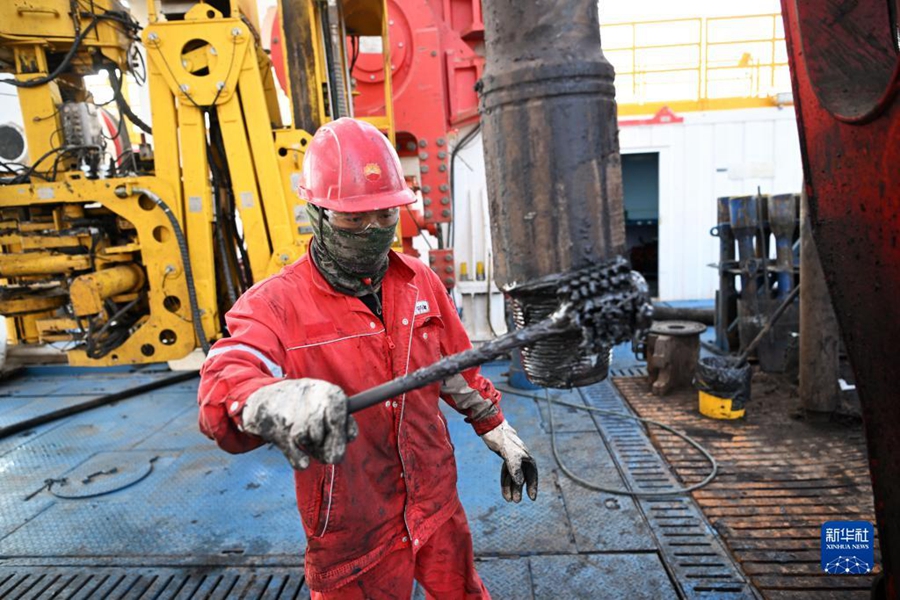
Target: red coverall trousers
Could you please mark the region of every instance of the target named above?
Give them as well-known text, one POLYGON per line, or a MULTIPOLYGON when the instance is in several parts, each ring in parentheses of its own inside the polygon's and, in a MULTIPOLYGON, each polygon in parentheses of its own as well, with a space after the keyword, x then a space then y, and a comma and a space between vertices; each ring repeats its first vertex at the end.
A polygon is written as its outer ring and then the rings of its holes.
POLYGON ((450 519, 434 533, 427 543, 415 553, 409 544, 397 549, 383 558, 374 569, 354 581, 331 592, 311 592, 312 600, 361 600, 398 598, 409 599, 412 593, 413 578, 426 590, 426 598, 439 600, 448 599, 491 599, 474 567, 471 535, 464 511, 461 506, 450 519))
MULTIPOLYGON (((305 568, 309 589, 326 597, 352 597, 367 590, 395 588, 402 599, 414 575, 435 598, 488 597, 474 569, 471 537, 456 491, 456 470, 453 448, 438 400, 442 398, 464 415, 479 436, 503 422, 498 393, 477 369, 473 369, 355 414, 360 432, 340 465, 326 465, 313 460, 309 468, 294 473, 297 502, 307 541, 305 568)), ((229 452, 247 452, 265 442, 242 431, 240 417, 246 399, 259 388, 289 377, 327 380, 352 395, 471 347, 454 307, 437 276, 419 260, 393 253, 382 285, 383 325, 359 299, 335 292, 307 256, 246 292, 225 317, 231 337, 216 342, 202 368, 199 394, 201 430, 229 452)))

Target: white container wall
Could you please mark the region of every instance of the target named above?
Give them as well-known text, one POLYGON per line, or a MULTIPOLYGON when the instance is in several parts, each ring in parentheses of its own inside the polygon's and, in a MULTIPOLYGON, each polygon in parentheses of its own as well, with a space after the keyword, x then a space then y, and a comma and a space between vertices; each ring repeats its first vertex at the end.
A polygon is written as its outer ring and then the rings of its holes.
MULTIPOLYGON (((472 341, 486 341, 506 332, 504 296, 492 282, 493 262, 486 180, 481 132, 478 132, 466 145, 457 152, 454 165, 454 225, 453 244, 457 275, 457 284, 454 295, 457 305, 462 309, 462 320, 472 341)), ((464 138, 465 130, 457 137, 457 141, 464 138)))
MULTIPOLYGON (((622 126, 619 137, 621 154, 658 154, 658 298, 662 300, 714 299, 718 280, 716 271, 707 265, 718 262, 718 240, 709 234, 716 223, 716 199, 721 196, 753 194, 759 189, 765 194, 799 192, 802 184, 802 168, 794 110, 788 106, 784 108, 772 108, 684 113, 681 123, 622 126)), ((492 295, 490 316, 493 332, 487 320, 486 281, 476 281, 476 263, 484 262, 486 280, 490 279, 491 251, 481 134, 477 134, 457 155, 455 174, 455 226, 454 247, 458 274, 465 262, 470 281, 459 281, 456 299, 461 302, 464 323, 474 340, 484 340, 505 330, 502 296, 495 291, 492 295)))
POLYGON ((718 262, 718 240, 710 235, 710 229, 716 225, 716 199, 721 196, 754 194, 759 188, 764 194, 800 192, 803 174, 795 115, 793 107, 683 113, 684 122, 655 125, 637 125, 620 127, 620 153, 659 153, 659 299, 666 300, 708 299, 714 298, 718 275, 708 264, 718 262))

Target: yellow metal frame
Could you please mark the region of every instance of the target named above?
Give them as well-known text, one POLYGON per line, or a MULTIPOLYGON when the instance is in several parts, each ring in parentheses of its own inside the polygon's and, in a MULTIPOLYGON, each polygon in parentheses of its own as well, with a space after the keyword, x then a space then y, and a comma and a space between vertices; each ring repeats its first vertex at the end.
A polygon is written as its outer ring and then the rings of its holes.
MULTIPOLYGON (((135 325, 136 331, 121 345, 101 359, 90 359, 83 350, 68 351, 69 364, 98 366, 174 360, 187 355, 197 344, 181 254, 170 221, 156 204, 131 192, 136 187, 146 188, 164 200, 185 236, 203 332, 210 341, 222 336, 214 245, 215 211, 207 153, 208 117, 214 111, 220 125, 235 206, 240 220, 252 279, 257 282, 301 257, 311 236, 305 205, 297 193, 304 153, 314 133, 282 127, 270 59, 255 42, 256 9, 253 0, 231 0, 231 18, 226 18, 213 6, 198 1, 181 20, 167 21, 157 13, 155 0, 148 0, 149 24, 143 31, 153 129, 154 176, 88 180, 67 161, 62 161, 57 182, 0 187, 0 208, 98 204, 134 226, 134 241, 118 248, 96 247, 96 269, 91 271, 90 255, 69 256, 53 249, 84 244, 84 240, 64 235, 39 248, 38 236, 7 235, 0 242, 11 254, 0 253, 0 263, 10 277, 44 276, 59 272, 79 275, 67 291, 69 303, 78 305, 74 318, 53 314, 60 301, 54 297, 17 298, 7 306, 25 311, 8 321, 12 341, 66 341, 67 333, 101 310, 107 296, 124 303, 138 297, 136 290, 146 286, 150 312, 135 325)), ((40 0, 54 26, 24 38, 1 22, 8 5, 0 4, 0 47, 11 48, 33 72, 16 75, 21 79, 39 78, 48 73, 46 50, 71 46, 72 25, 59 21, 69 0, 40 0)), ((31 156, 60 145, 51 139, 61 126, 58 107, 62 100, 56 82, 19 90, 31 156)), ((379 7, 384 48, 386 115, 368 119, 394 139, 386 0, 346 0, 379 7)), ((128 42, 111 26, 94 45, 123 65, 128 42)), ((313 26, 309 32, 313 39, 315 81, 324 82, 326 70, 321 27, 313 26)), ((314 24, 320 23, 318 2, 305 0, 314 24)), ((80 54, 75 61, 87 75, 91 67, 80 54)), ((326 121, 324 102, 318 102, 321 123, 326 121)), ((67 85, 83 85, 78 76, 67 78, 67 85)), ((94 0, 110 8, 116 0, 94 0)), ((20 230, 25 234, 33 224, 24 222, 20 230)), ((37 222, 35 232, 47 226, 37 222)))
MULTIPOLYGON (((133 225, 141 242, 125 249, 127 255, 107 256, 113 262, 118 263, 133 259, 133 253, 140 251, 143 266, 147 274, 148 300, 151 309, 149 315, 123 344, 102 359, 89 359, 83 350, 71 350, 68 354, 69 363, 78 366, 103 366, 172 360, 183 357, 195 347, 195 337, 191 322, 186 281, 182 262, 170 223, 161 209, 135 195, 120 198, 116 193, 118 186, 147 188, 163 198, 172 198, 173 191, 167 182, 155 177, 145 177, 109 180, 86 180, 82 178, 65 177, 57 182, 6 187, 22 206, 35 207, 45 205, 98 203, 133 225), (165 301, 168 296, 177 298, 181 308, 174 312, 166 308, 165 301)), ((3 206, 12 206, 9 202, 3 201, 3 206)))
POLYGON ((778 106, 778 101, 763 89, 762 75, 768 71, 767 83, 774 88, 779 70, 786 73, 789 67, 787 61, 776 61, 779 49, 784 47, 784 34, 777 31, 781 18, 780 12, 726 17, 657 20, 607 24, 602 26, 602 34, 617 29, 631 29, 631 45, 604 45, 604 51, 608 54, 622 53, 629 57, 622 62, 608 56, 616 69, 619 116, 628 116, 655 113, 665 105, 676 112, 715 110, 728 110, 778 106), (692 97, 674 98, 670 100, 649 100, 648 88, 655 84, 642 82, 649 75, 663 76, 672 75, 672 81, 656 82, 661 85, 676 83, 677 78, 692 74, 696 84, 696 90, 692 97), (696 38, 690 42, 674 43, 637 43, 638 33, 643 28, 675 24, 696 24, 696 38), (752 61, 746 64, 717 64, 710 59, 710 51, 716 48, 744 46, 762 43, 770 45, 770 59, 752 61), (768 18, 772 23, 770 35, 765 37, 736 36, 711 41, 714 30, 723 23, 739 23, 768 18), (695 63, 681 67, 642 65, 638 59, 640 52, 649 50, 687 50, 696 54, 695 63), (715 74, 731 71, 744 74, 739 79, 749 83, 751 92, 744 96, 722 97, 711 93, 710 87, 716 83, 715 74), (631 77, 630 91, 622 80, 631 77))

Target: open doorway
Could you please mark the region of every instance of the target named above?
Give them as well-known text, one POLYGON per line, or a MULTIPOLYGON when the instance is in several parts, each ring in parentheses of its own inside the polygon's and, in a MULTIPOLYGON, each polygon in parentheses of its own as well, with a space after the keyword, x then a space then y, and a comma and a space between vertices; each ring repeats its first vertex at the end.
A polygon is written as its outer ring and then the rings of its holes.
POLYGON ((659 207, 659 152, 648 152, 621 155, 624 193, 624 204, 626 231, 626 254, 630 259, 633 269, 641 273, 648 283, 652 297, 658 297, 659 289, 658 273, 659 207))

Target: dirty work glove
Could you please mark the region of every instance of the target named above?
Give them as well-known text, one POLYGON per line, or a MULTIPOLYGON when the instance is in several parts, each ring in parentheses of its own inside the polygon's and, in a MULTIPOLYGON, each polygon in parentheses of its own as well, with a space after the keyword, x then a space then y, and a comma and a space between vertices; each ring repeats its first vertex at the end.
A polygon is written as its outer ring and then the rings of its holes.
POLYGON ((527 493, 532 501, 536 500, 538 489, 538 472, 536 463, 527 448, 507 421, 503 420, 501 424, 492 430, 480 436, 488 447, 504 460, 501 471, 501 489, 504 499, 508 502, 520 502, 522 498, 522 491, 523 485, 527 484, 527 493))
POLYGON ((277 446, 285 455, 294 469, 303 470, 310 465, 310 456, 324 463, 335 464, 343 459, 348 442, 355 438, 358 433, 358 427, 355 421, 347 412, 347 397, 341 388, 323 380, 311 379, 297 379, 281 381, 261 388, 248 397, 242 412, 243 430, 277 446))

